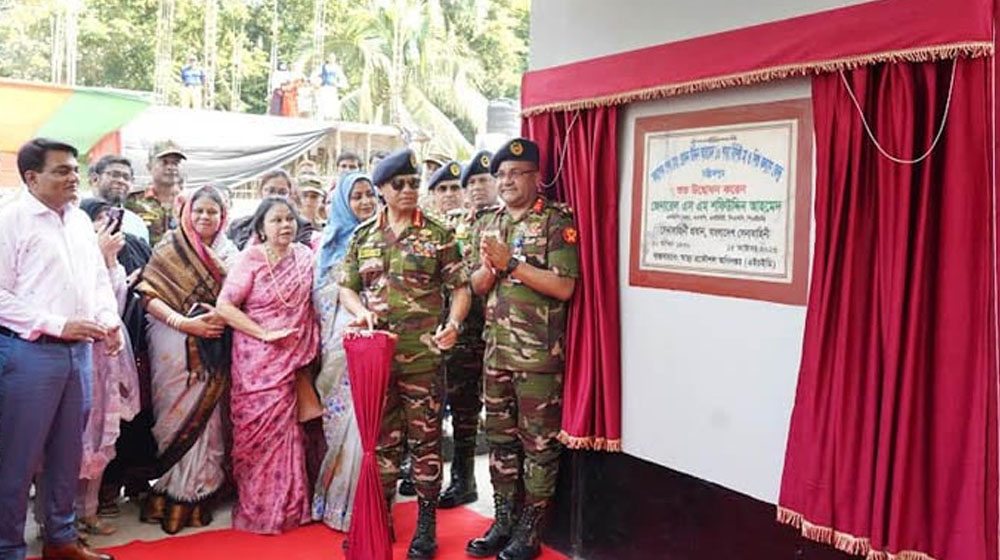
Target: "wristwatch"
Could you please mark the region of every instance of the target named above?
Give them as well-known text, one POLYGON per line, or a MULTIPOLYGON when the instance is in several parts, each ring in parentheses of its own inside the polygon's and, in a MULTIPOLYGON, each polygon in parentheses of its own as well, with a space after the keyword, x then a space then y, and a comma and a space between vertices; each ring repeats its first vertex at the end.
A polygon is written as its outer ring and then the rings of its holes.
POLYGON ((504 271, 504 275, 508 276, 522 263, 517 257, 511 256, 507 263, 507 265, 504 271))

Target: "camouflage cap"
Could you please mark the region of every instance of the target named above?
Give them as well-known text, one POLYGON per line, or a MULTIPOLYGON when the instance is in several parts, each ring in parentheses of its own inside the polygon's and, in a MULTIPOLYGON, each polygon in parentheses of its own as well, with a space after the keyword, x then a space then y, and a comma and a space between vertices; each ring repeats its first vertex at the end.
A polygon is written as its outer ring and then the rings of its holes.
POLYGON ((149 156, 150 160, 161 158, 168 155, 176 155, 183 159, 187 160, 187 157, 178 144, 171 140, 162 140, 153 144, 149 152, 149 156))
POLYGON ((312 174, 305 174, 307 175, 302 175, 297 178, 298 188, 299 191, 310 191, 315 192, 325 197, 326 193, 323 187, 323 182, 321 178, 312 174))
POLYGON ((437 164, 438 166, 442 166, 453 158, 440 152, 436 152, 432 151, 422 160, 422 163, 427 163, 429 162, 437 164))

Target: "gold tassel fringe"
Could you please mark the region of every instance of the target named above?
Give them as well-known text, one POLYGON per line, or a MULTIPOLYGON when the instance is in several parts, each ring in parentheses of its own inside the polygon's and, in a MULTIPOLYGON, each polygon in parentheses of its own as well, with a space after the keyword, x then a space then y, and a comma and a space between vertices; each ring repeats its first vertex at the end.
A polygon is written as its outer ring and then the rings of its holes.
POLYGON ((601 437, 595 437, 591 436, 583 437, 572 436, 562 429, 557 437, 560 442, 564 444, 567 448, 579 450, 587 450, 611 452, 622 452, 621 439, 608 439, 601 437))
POLYGON ((991 56, 994 50, 992 42, 967 42, 951 44, 920 47, 845 57, 836 59, 775 66, 746 72, 641 89, 605 96, 532 106, 522 109, 522 116, 527 117, 547 112, 566 111, 624 104, 724 88, 749 85, 796 76, 802 76, 856 68, 867 65, 888 62, 924 62, 957 58, 975 58, 991 56))
POLYGON ((805 538, 818 542, 830 545, 839 550, 852 555, 863 556, 868 560, 935 560, 931 555, 917 551, 902 551, 895 553, 884 551, 873 550, 869 539, 855 536, 835 530, 833 528, 816 525, 805 520, 803 515, 783 507, 777 506, 776 518, 779 523, 787 525, 799 530, 805 538))

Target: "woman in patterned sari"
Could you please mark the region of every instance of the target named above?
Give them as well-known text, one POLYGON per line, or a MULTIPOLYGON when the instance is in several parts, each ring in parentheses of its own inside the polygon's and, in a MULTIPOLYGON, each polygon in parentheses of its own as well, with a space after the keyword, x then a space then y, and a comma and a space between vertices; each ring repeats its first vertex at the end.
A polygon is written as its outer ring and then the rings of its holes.
POLYGON ((160 524, 165 532, 173 534, 188 526, 204 526, 211 521, 211 498, 225 483, 223 420, 219 405, 228 383, 228 353, 223 321, 210 309, 221 289, 229 261, 236 253, 235 248, 222 232, 225 220, 225 205, 219 192, 211 187, 204 187, 194 192, 181 208, 180 228, 168 232, 157 246, 136 290, 142 295, 148 318, 147 334, 152 378, 152 394, 154 417, 153 434, 158 446, 159 477, 142 511, 141 521, 160 524))
POLYGON ((253 229, 259 243, 248 246, 241 254, 226 280, 218 299, 217 311, 233 329, 231 411, 233 430, 233 474, 237 487, 238 499, 233 511, 233 525, 235 529, 264 534, 278 534, 310 521, 303 431, 298 421, 295 381, 298 371, 312 366, 318 350, 319 330, 310 300, 314 270, 312 249, 296 241, 297 215, 287 198, 270 197, 261 202, 254 216, 253 229))
POLYGON ((350 517, 361 460, 362 452, 346 367, 346 360, 341 337, 345 326, 353 319, 352 315, 339 305, 339 269, 353 231, 360 222, 375 214, 377 201, 370 179, 367 175, 352 173, 342 177, 332 194, 317 270, 314 300, 322 331, 322 354, 321 369, 315 383, 324 409, 323 420, 327 449, 313 493, 312 516, 314 520, 321 520, 333 529, 346 532, 350 526, 350 517))

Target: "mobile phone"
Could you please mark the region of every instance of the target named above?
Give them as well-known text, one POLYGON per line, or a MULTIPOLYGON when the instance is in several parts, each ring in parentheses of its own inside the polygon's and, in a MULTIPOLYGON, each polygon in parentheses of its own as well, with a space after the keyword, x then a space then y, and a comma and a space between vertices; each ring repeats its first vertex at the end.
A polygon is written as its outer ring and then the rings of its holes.
POLYGON ((111 207, 108 211, 107 216, 111 234, 116 234, 121 230, 124 211, 121 207, 111 207))

